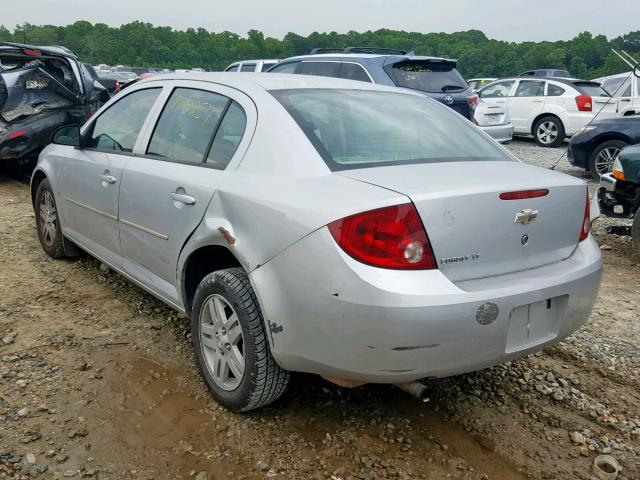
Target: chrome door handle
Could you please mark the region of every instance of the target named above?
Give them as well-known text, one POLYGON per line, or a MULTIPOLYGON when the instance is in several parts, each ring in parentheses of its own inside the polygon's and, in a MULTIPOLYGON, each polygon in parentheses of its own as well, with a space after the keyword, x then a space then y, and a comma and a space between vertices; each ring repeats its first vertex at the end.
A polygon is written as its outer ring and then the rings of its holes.
POLYGON ((531 101, 534 103, 541 103, 544 101, 540 99, 536 99, 536 100, 531 101))
POLYGON ((114 176, 106 174, 104 174, 100 176, 100 177, 102 181, 107 183, 110 184, 115 184, 117 180, 114 176))
POLYGON ((174 201, 182 203, 186 205, 193 205, 196 203, 196 199, 192 196, 185 194, 177 193, 173 192, 172 191, 171 196, 174 201))

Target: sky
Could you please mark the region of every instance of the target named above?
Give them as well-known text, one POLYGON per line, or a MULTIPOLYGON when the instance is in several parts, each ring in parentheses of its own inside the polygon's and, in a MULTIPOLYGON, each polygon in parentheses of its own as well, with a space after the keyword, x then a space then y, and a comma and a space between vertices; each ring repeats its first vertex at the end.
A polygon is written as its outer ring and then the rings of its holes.
POLYGON ((301 0, 181 0, 23 0, 11 8, 4 8, 0 17, 0 24, 10 28, 22 23, 64 25, 80 20, 117 26, 135 20, 181 29, 202 27, 212 31, 230 31, 243 35, 252 28, 260 30, 266 35, 280 38, 290 31, 304 36, 314 31, 323 32, 335 31, 341 33, 351 30, 362 31, 384 28, 422 32, 452 32, 473 29, 482 30, 488 37, 508 41, 568 40, 584 30, 611 38, 640 29, 640 0, 628 0, 621 4, 599 0, 436 0, 317 0, 312 2, 301 0))

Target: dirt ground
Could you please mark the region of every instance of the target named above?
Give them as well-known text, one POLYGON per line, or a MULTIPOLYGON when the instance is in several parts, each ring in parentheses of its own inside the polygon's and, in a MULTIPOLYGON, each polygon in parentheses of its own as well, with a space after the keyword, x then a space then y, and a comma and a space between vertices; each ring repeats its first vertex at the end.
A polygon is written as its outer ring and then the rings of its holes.
POLYGON ((19 178, 0 178, 0 478, 188 479, 372 479, 595 479, 592 465, 597 454, 610 453, 622 466, 618 479, 640 479, 640 309, 640 259, 632 253, 630 237, 606 234, 610 220, 598 220, 593 230, 603 249, 606 267, 599 299, 589 322, 567 340, 544 352, 476 373, 428 382, 433 401, 425 405, 393 387, 369 385, 353 390, 342 389, 310 375, 294 375, 288 393, 274 405, 249 414, 235 415, 217 406, 200 380, 191 350, 187 320, 90 257, 64 261, 49 260, 38 244, 28 186, 19 178))

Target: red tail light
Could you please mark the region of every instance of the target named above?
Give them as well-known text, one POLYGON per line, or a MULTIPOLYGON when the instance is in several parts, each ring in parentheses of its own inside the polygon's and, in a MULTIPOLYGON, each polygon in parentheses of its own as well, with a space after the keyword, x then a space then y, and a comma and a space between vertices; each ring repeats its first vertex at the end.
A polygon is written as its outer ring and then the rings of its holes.
POLYGON ((26 130, 22 129, 17 131, 16 131, 9 134, 7 138, 10 140, 13 139, 17 138, 26 134, 26 130))
POLYGON ((501 193, 499 196, 500 199, 505 200, 515 200, 526 199, 537 198, 545 196, 549 193, 549 189, 537 189, 535 190, 530 190, 509 192, 501 193))
POLYGON ((592 100, 591 96, 585 95, 580 95, 576 97, 575 96, 575 100, 579 111, 586 112, 591 112, 592 110, 592 100))
POLYGON ((24 49, 23 51, 25 55, 34 56, 40 57, 42 54, 40 50, 34 49, 24 49))
POLYGON ((119 81, 116 81, 115 84, 114 92, 116 93, 120 91, 121 90, 121 86, 119 81))
POLYGON ((348 255, 361 262, 375 267, 404 270, 414 270, 433 269, 437 268, 433 252, 425 230, 414 205, 410 203, 377 209, 357 214, 335 221, 328 225, 329 230, 337 243, 348 255))
POLYGON ((579 242, 585 240, 589 236, 590 228, 590 213, 589 194, 587 189, 586 194, 585 208, 584 212, 582 225, 579 238, 579 242))
POLYGON ((479 98, 477 94, 471 95, 473 96, 468 97, 468 103, 471 109, 473 110, 477 107, 478 101, 479 98))

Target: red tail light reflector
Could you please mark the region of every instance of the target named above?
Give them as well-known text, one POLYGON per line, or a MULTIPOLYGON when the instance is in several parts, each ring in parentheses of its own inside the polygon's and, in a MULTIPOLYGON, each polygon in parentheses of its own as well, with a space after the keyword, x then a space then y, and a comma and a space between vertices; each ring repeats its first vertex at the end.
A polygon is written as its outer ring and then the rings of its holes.
POLYGON ((584 212, 581 230, 579 237, 579 241, 585 240, 589 236, 590 228, 590 211, 589 194, 587 189, 586 194, 586 199, 584 212))
POLYGON ((585 95, 580 95, 576 97, 575 96, 575 100, 579 111, 586 112, 591 112, 592 110, 592 100, 591 96, 585 95))
POLYGON ((499 196, 500 199, 505 200, 514 200, 529 199, 543 197, 549 194, 549 189, 536 189, 534 190, 529 190, 509 192, 501 193, 499 196))
POLYGON ((9 139, 13 139, 17 138, 26 134, 26 130, 22 129, 17 131, 16 131, 9 134, 7 138, 9 139))
POLYGON ((387 207, 356 214, 333 222, 328 225, 329 231, 338 245, 351 257, 363 263, 373 266, 382 268, 404 270, 414 270, 433 269, 437 268, 435 258, 426 232, 418 214, 412 203, 387 207))

